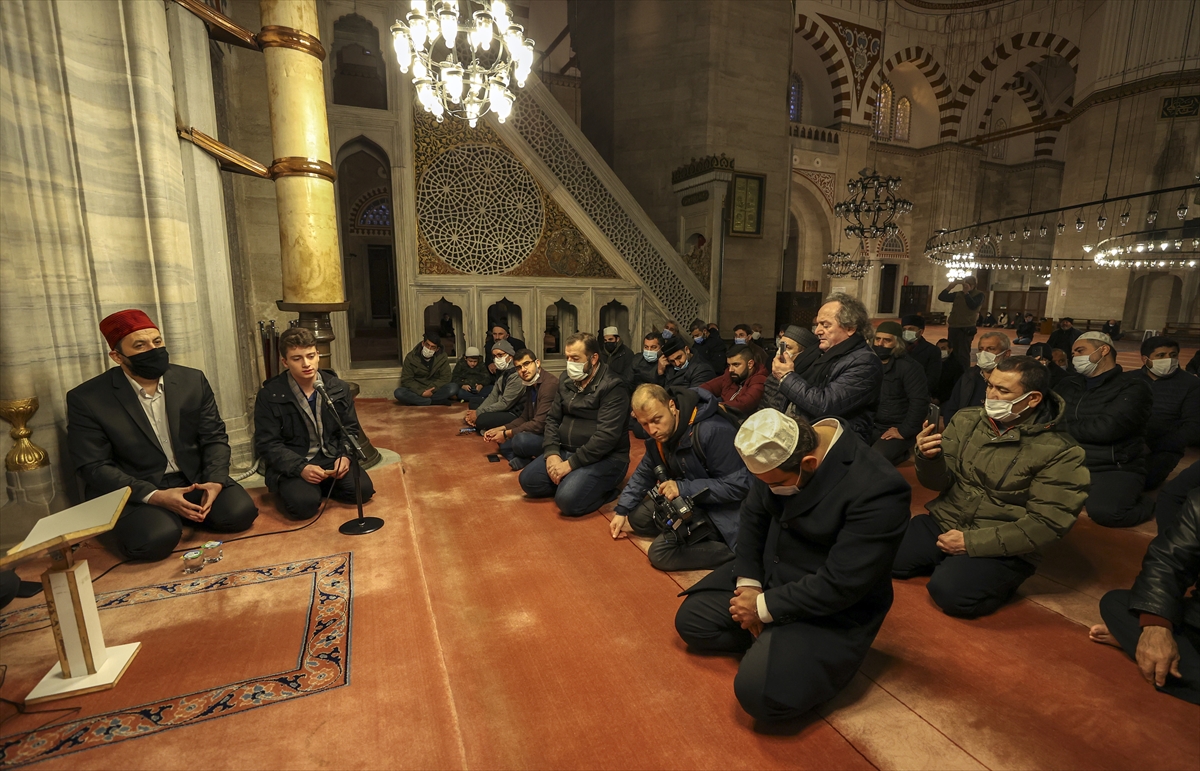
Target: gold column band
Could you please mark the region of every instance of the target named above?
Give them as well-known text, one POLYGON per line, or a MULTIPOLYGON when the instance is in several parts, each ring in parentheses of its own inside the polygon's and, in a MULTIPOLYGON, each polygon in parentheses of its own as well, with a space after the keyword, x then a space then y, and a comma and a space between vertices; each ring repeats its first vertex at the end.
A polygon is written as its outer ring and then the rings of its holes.
POLYGON ((325 179, 333 183, 336 179, 336 173, 333 167, 328 163, 319 159, 296 157, 285 157, 274 160, 269 170, 270 176, 274 179, 291 176, 306 176, 325 179))
POLYGON ((258 43, 262 48, 277 47, 289 48, 309 54, 323 62, 327 54, 319 39, 305 32, 289 27, 273 25, 263 27, 256 37, 258 43))

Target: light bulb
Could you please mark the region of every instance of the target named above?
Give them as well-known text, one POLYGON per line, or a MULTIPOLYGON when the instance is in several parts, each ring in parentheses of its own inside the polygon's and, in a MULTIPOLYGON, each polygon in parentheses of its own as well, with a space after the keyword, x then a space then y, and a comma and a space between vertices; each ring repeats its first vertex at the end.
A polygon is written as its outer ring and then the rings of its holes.
POLYGON ((414 56, 412 63, 412 66, 415 84, 417 80, 427 79, 429 74, 428 70, 423 61, 418 56, 414 56))
POLYGON ((511 112, 513 98, 510 92, 506 89, 501 87, 495 97, 491 101, 492 110, 496 113, 497 119, 500 123, 504 123, 511 112))
POLYGON ((475 129, 481 112, 482 102, 483 101, 472 95, 468 95, 465 100, 465 111, 470 127, 475 129))
POLYGON ((1056 231, 1058 235, 1063 235, 1065 228, 1065 222, 1060 221, 1056 227, 1056 231))
POLYGON ((440 30, 443 41, 447 48, 453 50, 455 46, 455 42, 458 31, 458 21, 457 14, 450 8, 443 6, 443 9, 439 15, 440 23, 440 30))
POLYGON ((1122 227, 1127 225, 1129 221, 1130 217, 1130 213, 1127 209, 1125 212, 1121 214, 1119 218, 1119 222, 1122 227))
POLYGON ((440 65, 441 71, 441 80, 444 86, 445 92, 450 99, 452 103, 457 104, 461 103, 463 88, 463 71, 461 67, 455 63, 447 62, 440 65))
POLYGON ((1148 224, 1154 224, 1157 218, 1158 214, 1157 210, 1150 210, 1147 214, 1146 220, 1148 224))
POLYGON ((491 15, 500 29, 506 29, 510 21, 507 7, 503 0, 493 0, 490 7, 491 11, 491 15))
POLYGON ((428 32, 426 18, 422 13, 415 9, 406 16, 409 23, 409 33, 411 37, 412 45, 414 49, 419 50, 423 49, 427 40, 428 32))
POLYGON ((393 33, 393 45, 396 57, 402 73, 408 73, 410 62, 412 58, 412 51, 409 38, 405 30, 398 25, 392 27, 393 33))
POLYGON ((1047 235, 1048 230, 1046 226, 1042 224, 1039 229, 1039 237, 1043 237, 1047 235))
POLYGON ((476 17, 475 46, 489 52, 493 35, 491 18, 485 13, 480 12, 476 17))
POLYGON ((1010 241, 1015 241, 1016 237, 1017 234, 1015 229, 1011 230, 1009 236, 1010 241))
POLYGON ((517 52, 522 45, 523 39, 523 29, 520 25, 510 24, 506 29, 503 37, 511 58, 516 62, 517 52))
POLYGON ((1177 217, 1181 220, 1185 220, 1187 216, 1189 210, 1187 204, 1182 202, 1177 210, 1177 217))
POLYGON ((1167 250, 1169 246, 1169 242, 1165 241, 1160 243, 1160 248, 1163 252, 1167 250))
POLYGON ((1097 220, 1097 224, 1098 230, 1102 230, 1105 228, 1107 221, 1107 217, 1101 213, 1097 220))
POLYGON ((1023 238, 1028 239, 1031 235, 1031 229, 1026 225, 1023 230, 1023 238))

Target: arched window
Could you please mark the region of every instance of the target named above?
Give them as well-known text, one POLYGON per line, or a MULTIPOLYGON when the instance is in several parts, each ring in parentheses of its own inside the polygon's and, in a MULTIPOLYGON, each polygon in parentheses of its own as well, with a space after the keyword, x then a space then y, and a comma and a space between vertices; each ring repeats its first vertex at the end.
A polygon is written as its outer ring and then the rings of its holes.
POLYGON ((902 237, 898 233, 890 236, 885 239, 881 246, 881 256, 885 258, 898 259, 908 259, 907 248, 902 237))
MULTIPOLYGON (((1006 156, 1007 140, 996 141, 992 142, 991 149, 991 159, 1004 160, 1006 156)), ((993 128, 994 132, 1004 131, 1007 127, 1007 122, 1002 118, 996 121, 993 128)))
POLYGON ((790 122, 798 123, 801 122, 802 110, 802 82, 798 74, 792 73, 789 84, 788 91, 788 102, 789 118, 790 122))
POLYGON ((888 82, 884 81, 880 86, 875 107, 874 124, 874 129, 877 140, 891 140, 892 131, 893 89, 888 82))
POLYGON ((357 225, 364 228, 392 228, 392 215, 389 198, 384 196, 364 206, 358 218, 357 225))
POLYGON ((906 97, 903 97, 898 100, 896 106, 894 126, 892 134, 894 141, 903 142, 908 142, 910 138, 911 106, 910 100, 906 97))

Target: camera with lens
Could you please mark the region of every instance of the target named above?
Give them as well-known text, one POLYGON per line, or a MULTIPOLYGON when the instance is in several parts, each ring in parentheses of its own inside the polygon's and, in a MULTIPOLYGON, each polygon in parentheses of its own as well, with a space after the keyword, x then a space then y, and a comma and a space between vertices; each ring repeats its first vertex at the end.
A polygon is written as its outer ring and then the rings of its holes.
MULTIPOLYGON (((670 501, 658 489, 658 485, 652 485, 648 492, 654 504, 654 519, 656 524, 664 533, 673 532, 689 544, 703 540, 714 533, 713 527, 704 514, 695 505, 695 500, 708 493, 707 487, 694 496, 678 496, 670 501)), ((659 485, 671 480, 662 464, 654 467, 654 474, 659 485)))

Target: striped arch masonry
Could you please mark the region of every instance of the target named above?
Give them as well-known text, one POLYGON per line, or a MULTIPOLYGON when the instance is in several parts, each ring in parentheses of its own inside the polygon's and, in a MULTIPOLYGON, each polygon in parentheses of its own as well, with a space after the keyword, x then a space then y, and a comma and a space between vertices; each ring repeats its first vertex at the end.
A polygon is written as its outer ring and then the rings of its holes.
POLYGON ((852 113, 850 87, 850 76, 845 59, 837 49, 836 42, 829 32, 821 28, 819 23, 803 14, 799 14, 795 32, 801 35, 815 50, 826 67, 834 94, 835 118, 848 121, 852 113))

